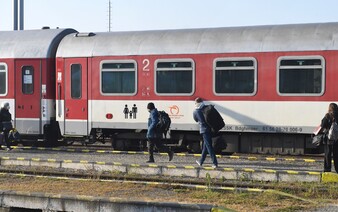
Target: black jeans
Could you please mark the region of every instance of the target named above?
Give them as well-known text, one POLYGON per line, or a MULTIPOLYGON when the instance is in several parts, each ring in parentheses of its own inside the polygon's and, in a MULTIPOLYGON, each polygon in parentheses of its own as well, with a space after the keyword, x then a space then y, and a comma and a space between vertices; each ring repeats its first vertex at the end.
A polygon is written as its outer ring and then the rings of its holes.
POLYGON ((156 147, 160 152, 164 152, 169 153, 170 151, 169 147, 163 145, 163 144, 161 140, 162 139, 156 138, 148 138, 148 148, 149 158, 150 160, 154 160, 153 154, 154 152, 154 147, 156 147))
POLYGON ((3 140, 4 144, 8 147, 6 148, 10 148, 10 142, 8 137, 9 135, 9 131, 11 130, 3 130, 3 140))
POLYGON ((324 160, 324 172, 331 172, 332 160, 333 157, 335 170, 338 174, 338 142, 336 142, 332 145, 324 144, 324 151, 325 155, 324 160))

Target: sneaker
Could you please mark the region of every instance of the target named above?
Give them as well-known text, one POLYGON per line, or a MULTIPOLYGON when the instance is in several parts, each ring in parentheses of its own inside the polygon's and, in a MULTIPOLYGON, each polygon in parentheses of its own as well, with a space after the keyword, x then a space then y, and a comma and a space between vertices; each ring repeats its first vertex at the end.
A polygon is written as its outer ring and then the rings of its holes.
POLYGON ((218 168, 218 165, 212 165, 212 168, 218 168))
POLYGON ((174 154, 174 153, 175 152, 171 151, 168 153, 169 159, 170 162, 173 158, 174 154))
POLYGON ((6 151, 8 151, 12 150, 12 148, 6 148, 6 151))
POLYGON ((152 160, 148 160, 148 161, 145 162, 147 163, 154 163, 156 161, 152 160))
POLYGON ((198 165, 199 166, 201 167, 201 165, 199 161, 197 159, 196 162, 198 165))

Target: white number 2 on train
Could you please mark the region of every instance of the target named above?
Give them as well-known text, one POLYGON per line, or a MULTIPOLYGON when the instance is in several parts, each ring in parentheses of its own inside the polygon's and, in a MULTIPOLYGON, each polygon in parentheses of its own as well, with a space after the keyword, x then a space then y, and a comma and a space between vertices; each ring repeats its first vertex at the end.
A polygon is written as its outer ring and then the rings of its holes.
POLYGON ((149 67, 150 63, 149 59, 145 59, 142 61, 143 67, 143 71, 147 72, 150 71, 149 67))

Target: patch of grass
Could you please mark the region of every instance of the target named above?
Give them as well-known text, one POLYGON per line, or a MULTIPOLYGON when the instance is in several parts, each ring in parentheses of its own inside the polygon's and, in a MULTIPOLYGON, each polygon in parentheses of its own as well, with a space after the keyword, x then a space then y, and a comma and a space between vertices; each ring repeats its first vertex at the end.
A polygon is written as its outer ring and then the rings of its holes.
MULTIPOLYGON (((149 201, 158 201, 194 203, 213 204, 238 211, 273 211, 284 212, 301 210, 305 211, 309 208, 313 208, 317 205, 303 200, 311 200, 323 203, 333 203, 337 202, 338 196, 338 184, 306 183, 269 183, 278 191, 284 192, 291 195, 283 195, 283 193, 274 192, 243 192, 217 191, 210 189, 205 190, 201 189, 189 189, 178 187, 173 187, 166 185, 150 185, 123 183, 104 182, 96 180, 83 181, 37 178, 0 176, 0 190, 10 190, 21 191, 40 192, 60 194, 85 195, 93 195, 99 197, 116 197, 130 199, 149 201), (292 189, 285 188, 289 185, 292 189)), ((208 186, 215 184, 208 179, 204 181, 208 186)))
POLYGON ((285 208, 277 209, 276 208, 275 212, 291 212, 300 211, 305 209, 307 208, 300 206, 294 205, 292 206, 286 206, 285 208))

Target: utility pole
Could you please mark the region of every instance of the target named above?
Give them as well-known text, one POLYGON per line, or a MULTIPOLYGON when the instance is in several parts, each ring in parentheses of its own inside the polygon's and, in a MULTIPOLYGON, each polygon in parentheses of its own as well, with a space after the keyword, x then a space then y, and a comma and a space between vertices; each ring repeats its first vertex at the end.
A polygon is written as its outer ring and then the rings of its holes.
POLYGON ((111 0, 109 0, 108 15, 108 30, 110 33, 111 29, 111 23, 112 25, 111 21, 111 17, 112 19, 111 14, 111 8, 112 10, 111 0))
POLYGON ((24 30, 24 0, 20 0, 19 9, 19 30, 24 30))
POLYGON ((14 20, 13 26, 13 30, 22 30, 24 29, 24 0, 13 0, 13 22, 14 20), (19 26, 19 29, 18 28, 19 26))
POLYGON ((13 0, 13 30, 18 30, 18 0, 13 0))

